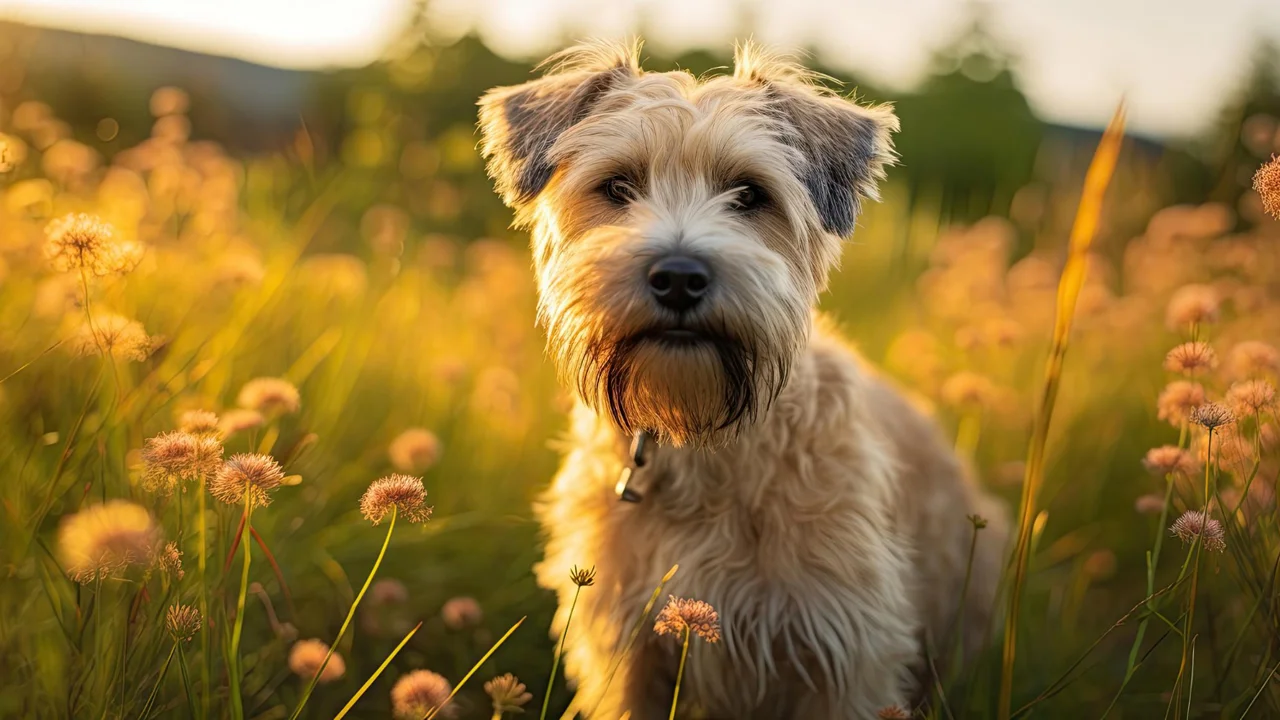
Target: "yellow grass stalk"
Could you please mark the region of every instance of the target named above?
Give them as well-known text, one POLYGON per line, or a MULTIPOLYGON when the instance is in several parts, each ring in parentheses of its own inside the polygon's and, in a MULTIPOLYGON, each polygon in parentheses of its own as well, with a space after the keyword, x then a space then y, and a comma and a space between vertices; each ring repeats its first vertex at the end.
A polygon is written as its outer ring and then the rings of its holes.
POLYGON ((1047 362, 1042 396, 1035 420, 1028 456, 1019 511, 1018 532, 1011 568, 1013 574, 1006 616, 998 713, 999 720, 1009 720, 1011 712, 1013 674, 1017 645, 1017 623, 1023 587, 1025 582, 1038 491, 1043 480, 1046 442, 1060 381, 1064 358, 1069 342, 1075 307, 1085 278, 1088 251, 1096 232, 1106 191, 1115 169, 1123 138, 1125 122, 1125 107, 1122 100, 1107 127, 1090 164, 1070 237, 1068 255, 1058 287, 1055 321, 1051 348, 1047 362))
POLYGON ((432 709, 422 720, 431 720, 437 716, 441 709, 449 703, 462 687, 488 659, 520 626, 528 618, 526 616, 517 621, 484 655, 459 682, 453 689, 442 705, 432 709))
POLYGON ((341 720, 376 680, 390 663, 421 627, 423 623, 419 622, 400 642, 363 685, 359 689, 335 717, 334 720, 341 720))

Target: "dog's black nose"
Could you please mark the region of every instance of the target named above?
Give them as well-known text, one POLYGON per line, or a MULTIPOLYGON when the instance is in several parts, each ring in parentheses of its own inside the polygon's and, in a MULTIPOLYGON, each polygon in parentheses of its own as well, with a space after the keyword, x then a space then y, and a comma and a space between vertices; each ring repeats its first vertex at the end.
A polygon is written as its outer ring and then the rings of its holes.
POLYGON ((704 262, 688 256, 669 256, 659 260, 649 268, 648 282, 652 293, 659 303, 668 308, 677 312, 683 312, 695 307, 710 287, 710 270, 704 262))

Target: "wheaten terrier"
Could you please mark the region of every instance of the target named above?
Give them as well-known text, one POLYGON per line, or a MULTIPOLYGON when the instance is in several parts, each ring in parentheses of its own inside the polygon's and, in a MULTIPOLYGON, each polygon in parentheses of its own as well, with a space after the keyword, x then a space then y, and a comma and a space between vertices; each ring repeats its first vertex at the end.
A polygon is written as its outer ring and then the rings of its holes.
POLYGON ((802 67, 749 46, 738 50, 733 74, 699 79, 686 72, 647 73, 639 68, 638 46, 596 44, 560 53, 540 80, 492 90, 479 101, 483 151, 500 194, 532 234, 532 249, 549 352, 578 399, 563 467, 537 508, 547 535, 546 559, 535 569, 540 583, 559 592, 561 627, 575 591, 569 568, 595 565, 598 579, 578 600, 567 645, 566 669, 577 690, 576 708, 612 720, 627 710, 636 719, 666 717, 675 680, 679 645, 646 629, 607 688, 609 670, 659 580, 674 563, 681 566, 669 591, 710 602, 722 616, 723 643, 693 645, 680 699, 686 715, 717 718, 866 718, 919 697, 925 643, 945 650, 957 625, 968 649, 979 642, 992 613, 1007 527, 1003 511, 975 488, 936 429, 813 313, 860 209, 894 157, 890 136, 898 122, 888 107, 864 107, 820 88, 802 67), (972 529, 968 514, 985 516, 967 598, 961 599, 972 529), (636 460, 630 448, 638 435, 643 445, 636 460))

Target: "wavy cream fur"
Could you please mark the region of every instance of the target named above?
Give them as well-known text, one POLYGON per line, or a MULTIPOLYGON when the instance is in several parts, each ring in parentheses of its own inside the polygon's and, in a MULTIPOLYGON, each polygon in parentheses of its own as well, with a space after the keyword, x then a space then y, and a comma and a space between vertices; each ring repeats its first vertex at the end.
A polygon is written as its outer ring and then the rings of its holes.
POLYGON ((991 614, 1006 528, 1003 511, 974 488, 933 426, 861 362, 812 311, 859 207, 893 157, 889 136, 897 122, 886 108, 864 108, 819 88, 799 66, 751 48, 740 49, 734 75, 699 80, 686 73, 646 73, 639 68, 637 44, 566 52, 548 75, 524 85, 493 90, 481 100, 482 147, 500 191, 533 235, 533 254, 549 351, 578 400, 563 468, 536 508, 548 537, 546 559, 535 569, 540 584, 559 592, 558 633, 575 589, 568 576, 572 565, 598 567, 597 586, 582 593, 570 632, 565 666, 583 711, 601 702, 597 717, 665 718, 676 674, 677 645, 646 631, 606 693, 608 667, 658 580, 675 563, 682 567, 669 590, 712 603, 723 618, 723 643, 693 646, 680 703, 684 711, 714 718, 870 718, 881 708, 917 698, 923 639, 948 648, 966 567, 971 512, 987 517, 961 628, 966 648, 974 648, 991 614), (678 316, 653 301, 645 274, 656 258, 675 253, 702 258, 712 269, 711 291, 694 310, 678 316), (638 478, 646 498, 639 505, 622 504, 613 494, 632 431, 647 430, 659 440, 638 478), (636 189, 634 201, 611 204, 600 187, 613 177, 625 177, 636 189), (768 202, 745 213, 732 200, 747 181, 762 189, 768 202), (704 339, 692 344, 664 343, 652 333, 674 327, 697 330, 704 339))

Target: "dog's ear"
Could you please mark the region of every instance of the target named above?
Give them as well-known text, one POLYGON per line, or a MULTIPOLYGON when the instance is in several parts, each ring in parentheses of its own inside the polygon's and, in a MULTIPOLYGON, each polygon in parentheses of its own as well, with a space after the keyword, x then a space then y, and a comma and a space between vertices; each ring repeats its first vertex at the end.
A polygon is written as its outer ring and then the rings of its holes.
POLYGON ((493 88, 480 99, 479 124, 482 136, 481 151, 487 161, 487 169, 504 201, 510 206, 518 207, 532 200, 548 183, 556 168, 547 153, 562 133, 588 116, 599 99, 606 93, 639 75, 639 40, 628 43, 596 43, 571 48, 551 57, 539 66, 552 68, 544 77, 516 86, 493 88))
POLYGON ((749 43, 736 48, 734 78, 763 88, 769 99, 771 111, 777 114, 787 131, 783 139, 800 153, 804 161, 797 171, 813 202, 825 230, 843 237, 851 233, 863 198, 878 199, 878 183, 895 159, 891 136, 899 127, 898 120, 888 106, 867 107, 829 91, 819 84, 822 77, 810 72, 791 60, 771 54, 749 43))

